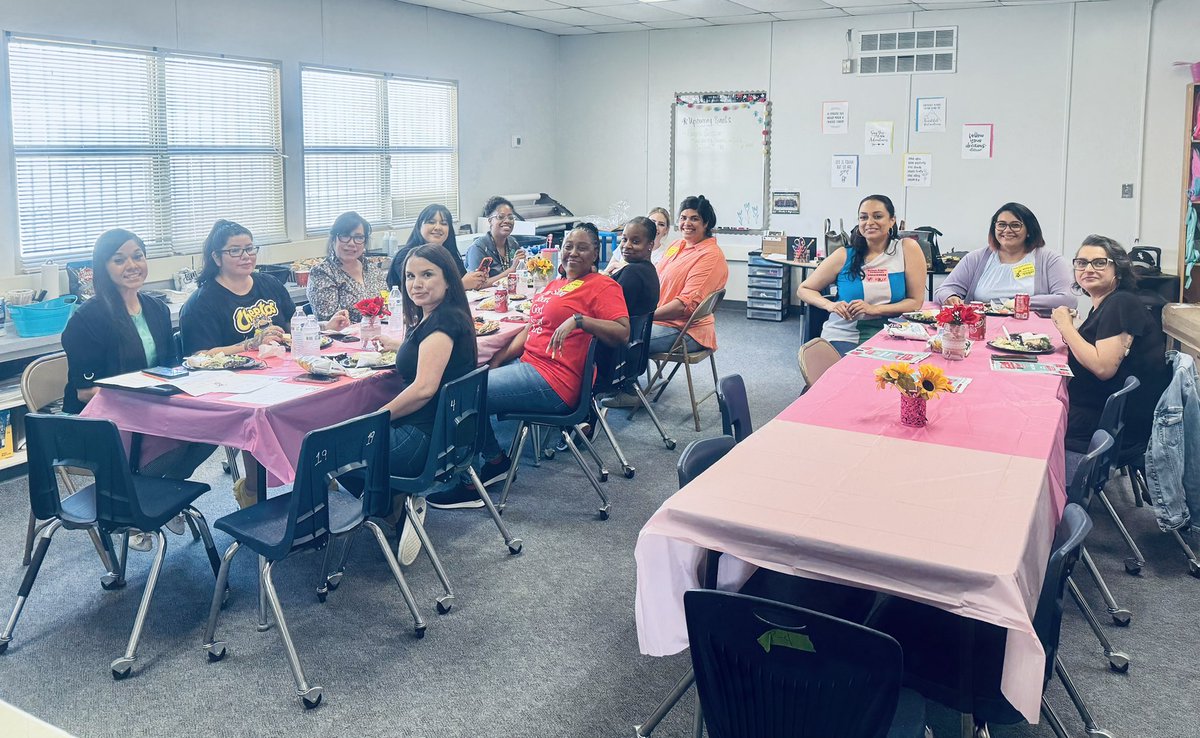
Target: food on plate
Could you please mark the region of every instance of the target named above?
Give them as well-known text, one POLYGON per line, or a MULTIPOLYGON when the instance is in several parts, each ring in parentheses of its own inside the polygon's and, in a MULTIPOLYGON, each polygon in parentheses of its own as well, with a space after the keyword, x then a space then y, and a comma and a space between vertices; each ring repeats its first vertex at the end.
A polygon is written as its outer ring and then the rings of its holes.
MULTIPOLYGON (((332 345, 333 341, 332 337, 328 335, 322 335, 320 338, 320 349, 325 349, 332 345)), ((283 334, 282 341, 283 345, 290 351, 292 347, 292 339, 290 334, 283 334)))
POLYGON ((989 303, 985 307, 986 314, 994 316, 1005 316, 1014 314, 1014 299, 1007 299, 1005 300, 995 300, 989 303))
POLYGON ((1049 352, 1054 350, 1053 344, 1047 334, 1031 333, 1013 334, 1010 338, 998 337, 991 342, 992 346, 997 348, 1016 351, 1033 352, 1049 352))
POLYGON ((212 354, 198 354, 185 358, 183 362, 187 368, 195 370, 225 370, 247 368, 256 368, 263 365, 251 357, 238 354, 229 355, 219 352, 212 354))
POLYGON ((344 368, 336 361, 330 357, 312 356, 298 356, 295 361, 300 367, 310 374, 318 376, 332 376, 343 375, 346 373, 344 368))
POLYGON ((483 336, 490 335, 499 331, 500 327, 499 321, 495 320, 485 320, 476 316, 475 321, 476 336, 483 336))
POLYGON ((348 368, 390 368, 394 366, 396 361, 396 351, 361 351, 342 357, 341 365, 348 368))
POLYGON ((495 311, 498 303, 494 297, 489 297, 482 300, 477 306, 479 310, 486 311, 495 311))
POLYGON ((509 295, 509 302, 518 302, 528 300, 530 296, 524 295, 509 295))
POLYGON ((475 302, 483 299, 493 294, 494 290, 490 289, 483 290, 467 290, 466 294, 468 301, 475 302))
POLYGON ((927 330, 923 325, 911 322, 903 323, 889 323, 884 327, 889 337, 911 340, 915 340, 926 341, 929 337, 927 330))
POLYGON ((520 312, 528 314, 532 308, 532 302, 527 300, 519 302, 512 306, 512 308, 520 312))
POLYGON ((931 324, 936 322, 939 311, 935 309, 924 310, 904 313, 900 317, 914 322, 931 324))

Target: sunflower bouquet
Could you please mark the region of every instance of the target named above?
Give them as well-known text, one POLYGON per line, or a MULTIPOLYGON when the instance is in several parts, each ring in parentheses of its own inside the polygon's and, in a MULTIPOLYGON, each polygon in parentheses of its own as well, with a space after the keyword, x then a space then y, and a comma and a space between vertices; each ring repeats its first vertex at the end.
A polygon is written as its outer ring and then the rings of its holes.
POLYGON ((525 268, 531 272, 536 274, 544 278, 549 276, 553 270, 554 266, 551 259, 541 256, 536 255, 528 258, 525 262, 525 268))
POLYGON ((875 371, 875 380, 878 389, 884 389, 890 384, 906 395, 923 399, 934 399, 944 392, 953 392, 953 385, 940 367, 933 365, 921 365, 915 368, 906 362, 898 362, 884 365, 875 371))

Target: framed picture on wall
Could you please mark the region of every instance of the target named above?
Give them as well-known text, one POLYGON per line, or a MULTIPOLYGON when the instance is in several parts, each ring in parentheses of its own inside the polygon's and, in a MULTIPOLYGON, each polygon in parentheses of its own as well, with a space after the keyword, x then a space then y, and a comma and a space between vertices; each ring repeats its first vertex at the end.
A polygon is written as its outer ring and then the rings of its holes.
POLYGON ((772 214, 800 214, 800 192, 772 192, 772 214))

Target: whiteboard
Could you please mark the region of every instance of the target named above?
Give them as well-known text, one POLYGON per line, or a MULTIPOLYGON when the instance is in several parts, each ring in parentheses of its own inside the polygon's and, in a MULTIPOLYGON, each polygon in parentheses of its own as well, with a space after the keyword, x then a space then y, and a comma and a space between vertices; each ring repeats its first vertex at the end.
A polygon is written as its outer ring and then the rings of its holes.
POLYGON ((769 179, 770 104, 763 92, 746 93, 679 93, 672 108, 671 202, 676 206, 684 197, 702 194, 710 200, 716 212, 718 232, 762 231, 766 226, 769 179))

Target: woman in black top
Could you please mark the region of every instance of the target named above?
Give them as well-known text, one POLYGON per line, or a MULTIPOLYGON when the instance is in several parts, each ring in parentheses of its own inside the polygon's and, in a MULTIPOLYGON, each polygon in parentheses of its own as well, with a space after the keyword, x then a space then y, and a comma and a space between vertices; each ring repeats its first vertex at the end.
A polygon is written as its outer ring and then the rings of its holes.
POLYGON ((407 242, 396 254, 392 262, 388 277, 388 287, 403 286, 405 282, 403 271, 404 262, 410 252, 415 248, 426 243, 444 247, 448 254, 465 289, 472 290, 479 289, 487 283, 487 276, 477 270, 467 271, 459 252, 452 217, 447 207, 440 204, 433 204, 426 207, 419 215, 414 225, 407 242))
MULTIPOLYGON (((180 317, 181 339, 185 356, 200 352, 233 354, 253 349, 264 343, 278 343, 283 338, 296 307, 286 288, 272 276, 255 272, 257 248, 248 229, 232 221, 218 220, 203 244, 204 265, 198 280, 199 286, 183 307, 180 317)), ((337 331, 349 325, 349 315, 342 309, 321 327, 337 331)))
POLYGON ((1123 442, 1124 449, 1144 448, 1149 438, 1153 411, 1169 380, 1169 373, 1165 359, 1165 336, 1136 294, 1136 278, 1128 255, 1118 242, 1103 236, 1091 235, 1085 238, 1072 263, 1075 285, 1091 298, 1092 310, 1077 329, 1070 310, 1061 306, 1054 309, 1052 318, 1069 350, 1068 363, 1074 376, 1068 384, 1069 408, 1066 441, 1068 482, 1086 451, 1108 397, 1123 387, 1128 376, 1136 376, 1141 383, 1125 404, 1123 442))
MULTIPOLYGON (((68 376, 64 394, 64 412, 79 413, 99 390, 94 381, 155 366, 178 365, 169 310, 163 302, 139 292, 148 274, 144 243, 136 234, 124 229, 112 229, 101 235, 94 246, 92 260, 95 297, 84 303, 70 318, 61 336, 68 363, 68 376)), ((215 448, 206 444, 188 443, 171 450, 146 464, 139 473, 186 480, 215 448)))
MULTIPOLYGON (((405 389, 383 407, 389 411, 392 423, 390 461, 391 474, 399 476, 416 476, 423 468, 428 452, 442 386, 473 371, 477 365, 476 335, 465 292, 451 257, 442 246, 427 244, 413 248, 404 264, 403 318, 408 330, 402 343, 389 335, 375 340, 380 349, 397 351, 396 370, 406 382, 405 389)), ((414 560, 421 546, 407 521, 401 536, 401 562, 407 564, 414 560)), ((425 498, 421 497, 413 501, 418 515, 424 517, 425 498)), ((399 517, 399 510, 393 506, 393 521, 399 517)))
MULTIPOLYGON (((621 254, 624 263, 613 272, 612 276, 622 288, 630 318, 651 313, 657 308, 659 297, 659 283, 657 270, 650 260, 658 230, 656 223, 647 217, 632 218, 622 231, 621 254)), ((602 345, 597 348, 597 358, 600 369, 599 386, 604 387, 610 383, 615 361, 615 352, 602 345)), ((604 400, 604 405, 612 407, 634 407, 640 404, 631 382, 622 386, 615 396, 604 400)), ((630 340, 638 338, 631 335, 630 340)))

